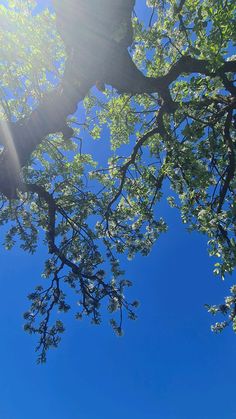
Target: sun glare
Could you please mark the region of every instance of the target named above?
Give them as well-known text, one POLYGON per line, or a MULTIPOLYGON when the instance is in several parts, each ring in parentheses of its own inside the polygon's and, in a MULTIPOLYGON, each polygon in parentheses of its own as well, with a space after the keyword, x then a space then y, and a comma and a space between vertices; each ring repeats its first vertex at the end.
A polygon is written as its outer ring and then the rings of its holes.
POLYGON ((20 170, 20 165, 18 156, 15 145, 13 136, 9 127, 9 123, 6 121, 0 121, 0 145, 3 146, 3 150, 7 150, 12 164, 12 168, 15 172, 19 172, 20 170))

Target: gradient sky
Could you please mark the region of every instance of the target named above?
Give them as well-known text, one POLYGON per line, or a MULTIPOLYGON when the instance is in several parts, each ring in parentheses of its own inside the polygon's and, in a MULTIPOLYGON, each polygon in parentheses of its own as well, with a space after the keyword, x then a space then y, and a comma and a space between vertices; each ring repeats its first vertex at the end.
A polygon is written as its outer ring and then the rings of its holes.
MULTIPOLYGON (((105 316, 101 327, 92 326, 88 321, 76 322, 70 313, 64 316, 67 330, 58 349, 50 351, 47 365, 37 366, 34 350, 35 340, 24 332, 22 314, 28 307, 26 296, 39 281, 46 249, 41 248, 35 256, 29 256, 16 247, 11 253, 0 248, 1 275, 0 280, 0 328, 1 334, 0 357, 0 419, 176 419, 236 419, 236 406, 234 401, 236 368, 234 363, 236 340, 232 330, 226 330, 222 335, 214 335, 210 330, 211 318, 204 308, 204 303, 220 303, 236 276, 223 282, 212 274, 213 261, 207 255, 205 238, 197 234, 188 234, 178 219, 178 213, 163 203, 156 210, 169 221, 169 232, 161 237, 148 258, 138 257, 133 262, 125 262, 127 277, 134 281, 134 285, 129 292, 133 299, 137 298, 141 302, 137 322, 125 321, 125 334, 121 339, 115 336, 105 316)), ((101 153, 101 143, 94 142, 93 153, 101 153)), ((141 0, 137 7, 139 14, 143 11, 141 0)))

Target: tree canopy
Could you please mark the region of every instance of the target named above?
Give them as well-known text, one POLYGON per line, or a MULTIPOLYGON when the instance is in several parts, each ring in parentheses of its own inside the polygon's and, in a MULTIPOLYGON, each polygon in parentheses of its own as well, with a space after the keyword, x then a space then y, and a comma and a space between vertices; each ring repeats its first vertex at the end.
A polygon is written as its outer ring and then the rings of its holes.
MULTIPOLYGON (((168 229, 163 216, 157 215, 158 202, 168 196, 169 205, 178 209, 183 221, 189 230, 195 230, 207 235, 209 254, 216 259, 214 272, 222 277, 233 272, 236 262, 236 204, 235 149, 236 107, 235 2, 224 0, 147 0, 147 20, 135 14, 135 0, 120 0, 115 3, 107 0, 69 0, 48 2, 48 8, 42 8, 34 1, 9 0, 0 4, 1 45, 0 54, 0 142, 1 146, 0 183, 1 200, 0 223, 8 228, 5 240, 6 249, 11 249, 18 240, 25 251, 32 253, 43 243, 47 246, 49 255, 42 275, 47 279, 45 288, 41 282, 29 296, 31 306, 25 314, 25 330, 39 335, 39 362, 45 361, 47 349, 58 345, 64 326, 57 312, 67 312, 70 308, 67 299, 67 291, 72 287, 79 301, 76 319, 89 316, 94 324, 99 324, 104 300, 111 315, 111 324, 117 334, 121 335, 124 312, 133 320, 138 302, 126 300, 125 288, 133 284, 126 278, 119 261, 119 254, 124 254, 131 260, 137 252, 147 255, 160 234, 168 229), (87 137, 106 143, 107 153, 98 159, 84 151, 87 137)), ((232 286, 229 295, 217 306, 207 306, 212 314, 222 313, 226 319, 213 325, 213 330, 221 331, 230 323, 236 331, 236 286, 232 286)))

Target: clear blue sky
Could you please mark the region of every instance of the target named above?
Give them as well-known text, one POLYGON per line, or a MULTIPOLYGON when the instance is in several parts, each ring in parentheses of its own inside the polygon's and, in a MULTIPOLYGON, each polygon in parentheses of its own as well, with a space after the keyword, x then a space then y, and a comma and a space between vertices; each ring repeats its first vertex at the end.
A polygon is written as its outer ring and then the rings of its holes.
POLYGON ((220 301, 227 284, 223 283, 211 274, 211 264, 206 253, 205 242, 200 236, 186 233, 182 225, 177 222, 174 214, 169 210, 170 232, 162 236, 149 257, 137 259, 126 266, 129 277, 136 281, 131 294, 141 300, 138 321, 125 323, 125 337, 117 338, 105 320, 100 327, 91 326, 88 322, 77 322, 67 313, 67 329, 59 349, 50 352, 46 366, 35 365, 34 339, 23 332, 22 312, 28 307, 25 296, 37 281, 43 261, 43 253, 30 257, 19 251, 6 252, 1 250, 1 266, 0 293, 2 297, 0 308, 1 329, 0 363, 0 418, 5 419, 107 419, 236 419, 235 392, 235 361, 236 340, 232 332, 227 330, 220 336, 212 334, 209 329, 211 319, 203 307, 203 303, 220 301))
MULTIPOLYGON (((212 274, 213 261, 209 259, 206 250, 206 238, 186 232, 177 218, 177 213, 163 204, 161 209, 170 225, 169 232, 161 237, 148 258, 137 257, 134 261, 125 264, 128 278, 134 280, 134 286, 130 291, 133 298, 141 300, 137 322, 126 321, 125 334, 122 338, 115 337, 105 317, 101 327, 91 326, 88 321, 76 322, 70 314, 66 315, 66 332, 59 348, 49 353, 47 365, 37 366, 35 362, 34 339, 23 332, 22 314, 28 307, 26 296, 38 282, 46 250, 42 249, 34 256, 29 256, 18 249, 8 252, 1 248, 0 259, 1 265, 0 288, 1 301, 0 308, 0 328, 1 334, 0 357, 0 419, 180 419, 236 419, 235 390, 235 363, 236 339, 230 329, 218 336, 210 332, 211 318, 203 307, 204 303, 219 303, 234 279, 223 282, 212 274)), ((94 151, 98 153, 102 144, 95 142, 94 151)))

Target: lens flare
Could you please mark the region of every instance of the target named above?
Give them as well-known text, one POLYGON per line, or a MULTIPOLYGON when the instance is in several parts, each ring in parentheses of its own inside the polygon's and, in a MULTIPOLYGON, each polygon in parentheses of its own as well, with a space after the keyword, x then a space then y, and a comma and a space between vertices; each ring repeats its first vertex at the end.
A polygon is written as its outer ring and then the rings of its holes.
POLYGON ((20 165, 15 145, 13 136, 10 129, 9 124, 7 121, 1 121, 0 124, 0 144, 3 145, 4 149, 7 153, 9 160, 10 160, 13 167, 12 167, 14 171, 20 171, 20 165))
POLYGON ((0 181, 1 191, 5 196, 10 197, 16 197, 16 189, 20 182, 20 172, 21 168, 17 152, 14 141, 14 136, 11 131, 9 122, 5 120, 0 121, 0 143, 3 147, 1 156, 0 175, 1 176, 0 181))

